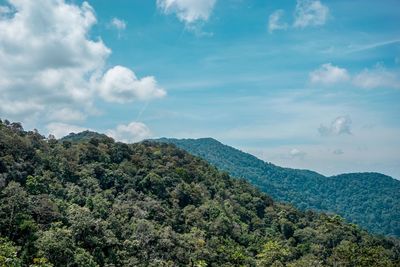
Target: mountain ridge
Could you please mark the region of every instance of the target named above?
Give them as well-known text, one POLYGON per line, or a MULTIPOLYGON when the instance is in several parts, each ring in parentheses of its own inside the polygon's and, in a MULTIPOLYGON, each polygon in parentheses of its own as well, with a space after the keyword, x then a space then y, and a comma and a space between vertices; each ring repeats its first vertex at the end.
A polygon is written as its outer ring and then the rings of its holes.
POLYGON ((191 139, 161 138, 155 141, 171 143, 193 154, 201 157, 220 169, 226 171, 233 176, 246 179, 277 200, 291 203, 302 210, 311 209, 328 212, 337 213, 349 220, 376 233, 400 236, 400 212, 398 208, 400 204, 400 181, 381 173, 373 172, 347 173, 331 176, 325 176, 314 171, 281 167, 262 160, 250 154, 224 144, 212 138, 191 139), (360 201, 365 200, 367 204, 360 201))
POLYGON ((164 142, 173 141, 182 141, 180 140, 187 141, 205 141, 216 144, 222 145, 233 149, 239 152, 246 154, 250 157, 265 164, 270 164, 276 167, 283 168, 283 169, 308 172, 318 175, 322 176, 325 178, 334 178, 338 176, 344 175, 355 174, 376 174, 388 177, 388 178, 400 181, 400 179, 395 178, 389 175, 383 173, 372 171, 368 171, 362 172, 364 171, 356 172, 345 172, 332 175, 325 175, 313 170, 297 168, 285 167, 279 166, 271 162, 263 160, 254 155, 250 153, 234 147, 229 145, 227 145, 214 138, 210 137, 192 138, 177 138, 159 137, 161 138, 151 139, 145 139, 150 141, 154 140, 155 141, 166 141, 164 142))

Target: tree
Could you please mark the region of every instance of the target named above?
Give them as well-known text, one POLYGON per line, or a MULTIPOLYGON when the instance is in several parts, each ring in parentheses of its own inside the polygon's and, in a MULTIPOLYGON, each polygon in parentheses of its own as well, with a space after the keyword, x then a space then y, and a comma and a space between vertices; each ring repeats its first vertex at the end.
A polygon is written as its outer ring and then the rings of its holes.
POLYGON ((287 247, 279 242, 274 240, 272 240, 265 243, 262 250, 257 256, 257 266, 270 266, 274 264, 280 264, 285 261, 286 257, 287 257, 291 254, 290 253, 287 247))
POLYGON ((18 267, 22 266, 22 261, 18 258, 17 253, 18 255, 18 250, 14 245, 13 243, 4 238, 0 237, 0 267, 18 267))
POLYGON ((1 200, 0 209, 0 225, 1 233, 6 236, 12 239, 17 236, 19 231, 19 227, 25 219, 30 219, 29 210, 29 201, 27 192, 23 189, 19 183, 12 181, 0 193, 1 200))
POLYGON ((55 263, 59 266, 68 266, 72 262, 74 262, 76 248, 72 233, 73 232, 65 227, 63 227, 59 224, 53 224, 49 230, 39 233, 39 238, 36 243, 36 246, 38 250, 38 255, 49 259, 51 263, 55 263))

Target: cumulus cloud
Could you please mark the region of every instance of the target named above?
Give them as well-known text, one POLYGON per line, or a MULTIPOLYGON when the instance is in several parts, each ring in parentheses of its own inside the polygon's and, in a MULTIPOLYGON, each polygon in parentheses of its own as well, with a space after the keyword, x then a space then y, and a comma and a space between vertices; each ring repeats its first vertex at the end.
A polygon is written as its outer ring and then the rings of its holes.
POLYGON ((290 150, 289 154, 291 158, 295 158, 304 159, 304 158, 306 155, 306 153, 302 151, 295 148, 291 149, 293 150, 290 150))
MULTIPOLYGON (((28 115, 49 122, 56 119, 62 122, 80 121, 84 118, 80 113, 95 114, 94 96, 99 92, 98 87, 109 79, 103 76, 107 60, 111 51, 100 38, 90 39, 90 30, 97 23, 94 9, 85 1, 80 6, 61 0, 48 0, 26 1, 8 0, 9 7, 3 8, 1 12, 13 12, 0 17, 0 111, 2 116, 15 120, 26 120, 28 115)), ((140 96, 155 96, 160 89, 153 76, 135 80, 140 84, 140 96), (142 90, 149 90, 152 92, 148 94, 142 90)), ((118 94, 127 88, 118 88, 115 82, 113 88, 118 94)), ((121 81, 127 77, 115 77, 112 79, 121 81)), ((117 102, 114 98, 110 98, 106 101, 117 102)), ((117 75, 112 69, 107 72, 117 75)))
POLYGON ((99 87, 99 91, 102 98, 107 101, 112 102, 122 103, 131 102, 135 100, 147 100, 155 98, 160 98, 165 96, 166 94, 165 90, 159 87, 154 77, 147 77, 140 79, 137 78, 134 72, 127 68, 120 66, 116 66, 106 72, 102 79, 99 87))
POLYGON ((330 63, 326 63, 316 70, 310 73, 310 79, 311 83, 322 84, 326 85, 333 84, 335 83, 349 81, 350 77, 346 69, 335 66, 330 63))
POLYGON ((78 133, 86 130, 90 130, 90 129, 75 125, 63 123, 51 123, 47 125, 47 129, 50 135, 51 134, 53 135, 57 138, 61 138, 71 133, 78 133))
POLYGON ((117 18, 113 18, 110 23, 112 27, 114 27, 116 29, 122 31, 120 30, 125 30, 126 28, 126 22, 122 20, 117 18))
POLYGON ((175 14, 179 20, 187 26, 192 26, 196 23, 200 22, 204 22, 208 20, 211 14, 217 0, 157 0, 157 6, 160 10, 166 14, 175 14))
POLYGON ((362 71, 352 75, 350 75, 346 69, 335 66, 330 63, 326 63, 321 66, 317 69, 309 73, 309 78, 311 83, 315 84, 330 85, 342 82, 352 82, 353 85, 360 88, 370 89, 379 88, 387 88, 400 89, 400 72, 393 70, 389 70, 385 68, 382 64, 377 64, 374 68, 370 69, 365 69, 362 71))
POLYGON ((62 108, 55 111, 49 115, 49 119, 52 120, 57 121, 74 122, 79 121, 83 121, 86 119, 87 115, 82 112, 78 110, 74 110, 69 108, 62 108))
POLYGON ((152 134, 150 130, 144 123, 140 122, 132 122, 126 125, 122 124, 121 124, 116 127, 116 129, 109 130, 108 129, 107 134, 116 140, 121 142, 130 143, 138 142, 148 138, 152 136, 152 134))
MULTIPOLYGON (((85 1, 81 6, 69 5, 61 1, 41 0, 43 1, 8 1, 15 9, 15 15, 0 17, 0 88, 1 94, 0 99, 1 103, 25 103, 31 113, 39 112, 49 109, 55 109, 54 106, 63 106, 78 102, 83 105, 91 101, 90 97, 91 93, 84 76, 93 71, 103 64, 110 51, 101 40, 94 41, 87 38, 87 34, 90 28, 97 22, 92 7, 85 1)), ((13 114, 19 113, 23 114, 27 111, 22 108, 14 110, 13 114)))
POLYGON ((392 71, 387 70, 384 66, 378 64, 375 68, 371 69, 366 69, 361 72, 354 77, 353 80, 354 85, 359 87, 368 89, 381 88, 389 88, 400 89, 400 77, 399 73, 392 71))
POLYGON ((21 115, 24 116, 28 116, 32 114, 33 113, 44 110, 44 106, 39 105, 39 104, 34 101, 30 100, 18 101, 5 101, 0 96, 0 114, 7 114, 11 116, 17 116, 21 115))
POLYGON ((295 11, 295 20, 293 26, 297 28, 304 28, 310 26, 317 26, 324 25, 327 19, 329 14, 329 8, 321 3, 319 0, 297 0, 295 11))
POLYGON ((287 28, 288 27, 287 23, 281 21, 284 14, 284 11, 282 10, 276 10, 276 11, 272 13, 269 17, 268 24, 268 29, 270 33, 271 33, 276 30, 283 30, 287 28))
POLYGON ((335 119, 332 122, 330 126, 327 126, 321 125, 318 130, 321 136, 332 136, 346 134, 351 135, 351 128, 352 122, 350 117, 348 116, 340 116, 335 119))

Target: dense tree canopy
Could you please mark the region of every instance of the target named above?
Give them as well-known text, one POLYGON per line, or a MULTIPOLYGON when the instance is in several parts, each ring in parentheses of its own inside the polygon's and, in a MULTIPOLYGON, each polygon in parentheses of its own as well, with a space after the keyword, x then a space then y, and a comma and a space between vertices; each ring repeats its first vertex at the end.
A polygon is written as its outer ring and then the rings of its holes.
POLYGON ((308 211, 302 212, 290 206, 277 203, 244 180, 233 179, 200 159, 170 145, 150 142, 129 145, 115 142, 110 138, 97 135, 87 139, 61 140, 45 138, 35 131, 27 132, 18 124, 0 121, 0 266, 220 266, 398 266, 400 262, 400 240, 370 235, 355 225, 346 223, 341 217, 308 211))
POLYGON ((351 222, 355 223, 372 232, 400 237, 400 181, 378 173, 360 173, 344 174, 332 177, 326 177, 315 172, 304 170, 299 170, 279 167, 258 159, 251 155, 223 144, 211 138, 193 139, 163 139, 157 140, 166 143, 172 143, 185 150, 206 160, 220 169, 235 177, 245 178, 278 201, 288 202, 303 210, 311 209, 339 214, 351 222))

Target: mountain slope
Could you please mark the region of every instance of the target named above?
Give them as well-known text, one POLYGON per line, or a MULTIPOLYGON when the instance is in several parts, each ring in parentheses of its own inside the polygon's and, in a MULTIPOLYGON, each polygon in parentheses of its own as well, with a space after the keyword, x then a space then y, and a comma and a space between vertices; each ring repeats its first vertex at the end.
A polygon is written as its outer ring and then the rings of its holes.
POLYGON ((169 139, 163 138, 156 141, 174 144, 190 153, 201 157, 220 169, 226 171, 233 176, 245 178, 275 199, 281 201, 289 202, 301 209, 311 209, 336 213, 353 222, 373 232, 389 235, 400 236, 400 181, 378 173, 364 173, 344 174, 333 177, 326 177, 318 173, 306 170, 299 170, 279 167, 272 164, 264 162, 253 156, 231 147, 222 144, 213 138, 191 139, 169 139))
POLYGON ((59 140, 62 141, 66 141, 77 142, 88 141, 94 138, 101 140, 106 140, 111 138, 107 136, 107 135, 87 130, 82 132, 76 133, 71 133, 64 137, 59 140))
POLYGON ((66 141, 45 138, 36 132, 25 132, 19 124, 3 124, 0 119, 0 266, 199 266, 398 266, 400 258, 400 240, 373 236, 354 225, 345 223, 340 217, 299 211, 290 206, 274 203, 272 199, 243 180, 233 179, 200 159, 170 145, 151 142, 132 144, 115 143, 112 139, 98 139, 66 141))

